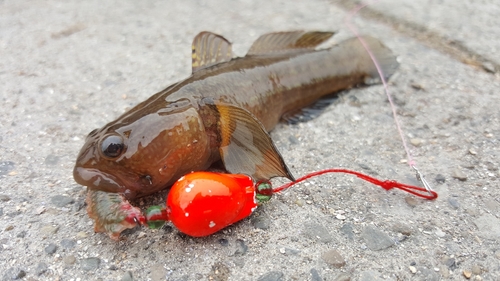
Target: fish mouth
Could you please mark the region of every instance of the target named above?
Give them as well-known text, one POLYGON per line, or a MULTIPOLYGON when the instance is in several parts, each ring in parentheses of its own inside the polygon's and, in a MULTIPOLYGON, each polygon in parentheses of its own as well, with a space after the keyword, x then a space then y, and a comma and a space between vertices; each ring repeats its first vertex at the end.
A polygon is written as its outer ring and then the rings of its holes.
POLYGON ((77 183, 89 187, 90 189, 97 190, 115 193, 127 193, 127 187, 114 176, 97 169, 80 167, 75 167, 73 173, 74 178, 77 183))

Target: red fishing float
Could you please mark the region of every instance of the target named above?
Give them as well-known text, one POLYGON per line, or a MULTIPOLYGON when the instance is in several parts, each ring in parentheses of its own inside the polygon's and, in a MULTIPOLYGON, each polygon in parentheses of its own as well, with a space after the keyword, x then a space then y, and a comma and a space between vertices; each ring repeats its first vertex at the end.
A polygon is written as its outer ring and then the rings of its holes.
POLYGON ((171 189, 167 199, 167 211, 168 217, 177 228, 182 232, 188 235, 196 237, 206 236, 214 233, 229 225, 249 216, 257 207, 254 184, 252 179, 245 175, 212 173, 206 172, 189 173, 178 180, 171 189))
POLYGON ((147 212, 147 223, 152 228, 160 228, 164 221, 171 221, 181 232, 194 237, 200 237, 212 234, 232 224, 249 216, 257 207, 259 202, 267 201, 271 196, 266 194, 266 189, 272 192, 271 187, 267 182, 259 183, 257 189, 251 177, 239 174, 226 174, 206 172, 194 172, 181 177, 172 187, 166 200, 166 208, 162 209, 156 206, 150 207, 147 212), (258 195, 256 190, 260 190, 258 195))

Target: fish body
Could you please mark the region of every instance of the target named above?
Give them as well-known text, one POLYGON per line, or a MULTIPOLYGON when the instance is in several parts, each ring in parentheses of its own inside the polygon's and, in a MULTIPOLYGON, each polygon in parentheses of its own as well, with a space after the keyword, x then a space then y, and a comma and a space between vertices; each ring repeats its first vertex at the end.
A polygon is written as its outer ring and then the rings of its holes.
MULTIPOLYGON (((371 59, 357 39, 349 39, 328 49, 318 50, 313 48, 333 36, 332 32, 296 32, 266 33, 254 43, 245 57, 233 58, 230 43, 221 36, 207 32, 200 33, 193 41, 193 74, 185 80, 170 86, 136 106, 112 122, 90 133, 77 159, 73 175, 77 182, 88 187, 90 192, 119 193, 128 199, 147 195, 168 187, 183 175, 192 171, 208 169, 214 162, 222 160, 228 172, 246 174, 257 180, 279 176, 294 179, 267 132, 271 130, 285 114, 292 114, 301 108, 310 105, 323 96, 363 83, 368 79, 378 78, 378 73, 371 59)), ((391 51, 374 38, 363 37, 388 77, 392 74, 398 65, 391 51)), ((107 210, 97 210, 97 202, 90 202, 94 208, 88 212, 96 220, 96 230, 110 232, 97 226, 99 218, 107 215, 96 214, 107 210)))

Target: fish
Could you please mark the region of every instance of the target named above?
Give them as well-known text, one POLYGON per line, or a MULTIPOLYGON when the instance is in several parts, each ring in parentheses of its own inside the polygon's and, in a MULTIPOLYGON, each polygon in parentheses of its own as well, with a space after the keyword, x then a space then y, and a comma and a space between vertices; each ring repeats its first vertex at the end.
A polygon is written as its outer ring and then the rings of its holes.
MULTIPOLYGON (((379 72, 358 38, 351 38, 327 48, 317 49, 319 45, 330 39, 336 33, 328 31, 291 31, 267 33, 257 39, 243 58, 233 56, 231 43, 221 35, 205 31, 195 37, 192 44, 192 74, 186 79, 170 86, 137 105, 110 123, 89 133, 78 155, 73 173, 76 182, 87 187, 87 212, 95 222, 94 231, 105 232, 113 239, 117 239, 123 230, 134 227, 144 221, 139 208, 131 205, 128 200, 149 195, 169 187, 178 179, 189 172, 206 170, 221 160, 225 170, 230 173, 249 175, 256 181, 279 177, 283 177, 293 181, 294 177, 273 142, 268 132, 282 119, 295 114, 324 96, 378 79, 379 72)), ((387 80, 398 68, 397 56, 377 39, 370 36, 363 36, 364 41, 379 64, 387 80)))

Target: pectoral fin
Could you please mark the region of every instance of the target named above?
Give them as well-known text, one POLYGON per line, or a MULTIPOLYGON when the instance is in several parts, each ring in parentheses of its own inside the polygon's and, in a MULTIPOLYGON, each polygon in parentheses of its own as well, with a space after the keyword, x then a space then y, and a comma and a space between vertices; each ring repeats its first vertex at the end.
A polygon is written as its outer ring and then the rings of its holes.
POLYGON ((324 42, 334 35, 334 32, 326 32, 314 31, 310 32, 300 31, 292 31, 288 32, 277 32, 265 34, 259 37, 252 45, 247 55, 261 55, 278 52, 301 51, 311 50, 320 44, 324 42))
POLYGON ((233 56, 231 43, 221 36, 210 32, 200 32, 194 39, 192 45, 192 72, 208 67, 212 66, 219 63, 226 62, 231 60, 233 56))
POLYGON ((256 180, 269 179, 273 177, 285 177, 293 181, 294 179, 277 149, 263 126, 251 113, 244 109, 236 106, 224 104, 215 104, 220 115, 220 124, 219 128, 221 137, 220 153, 225 167, 229 172, 246 174, 251 176, 256 180))

